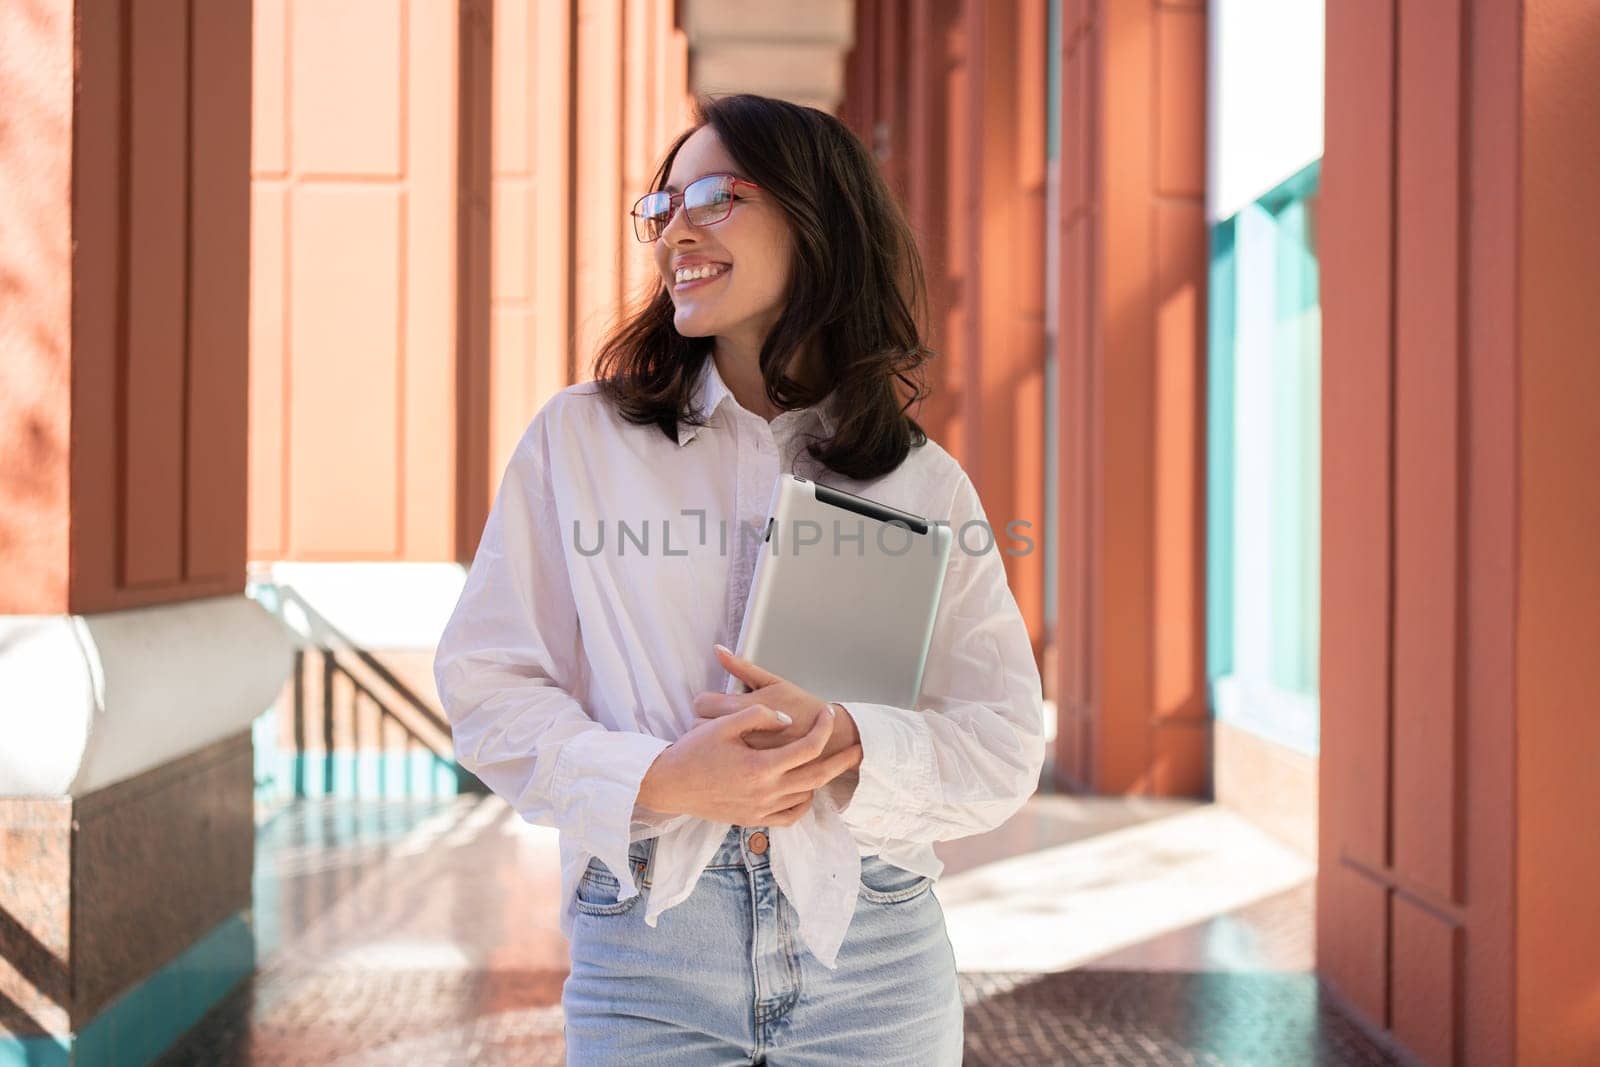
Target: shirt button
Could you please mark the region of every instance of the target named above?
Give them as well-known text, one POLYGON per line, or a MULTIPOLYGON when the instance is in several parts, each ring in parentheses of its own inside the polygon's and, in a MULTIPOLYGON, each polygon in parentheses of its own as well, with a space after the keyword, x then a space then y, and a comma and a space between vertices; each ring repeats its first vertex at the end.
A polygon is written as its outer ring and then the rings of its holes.
POLYGON ((766 833, 757 831, 752 834, 748 840, 748 846, 751 852, 756 855, 762 855, 767 851, 768 843, 768 839, 766 833))

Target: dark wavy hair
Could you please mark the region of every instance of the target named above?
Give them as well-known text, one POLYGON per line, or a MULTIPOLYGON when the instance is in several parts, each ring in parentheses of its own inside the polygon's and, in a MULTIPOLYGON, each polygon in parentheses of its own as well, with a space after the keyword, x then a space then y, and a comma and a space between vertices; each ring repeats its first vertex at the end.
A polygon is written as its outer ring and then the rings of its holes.
MULTIPOLYGON (((729 154, 784 211, 793 234, 790 279, 784 309, 762 346, 759 363, 770 403, 786 411, 816 403, 836 387, 838 406, 832 437, 811 442, 806 450, 814 460, 847 477, 866 480, 891 472, 928 437, 907 410, 927 396, 923 366, 936 353, 924 344, 926 301, 924 269, 911 226, 869 151, 842 121, 819 109, 752 94, 696 98, 693 125, 676 138, 656 172, 650 191, 661 190, 683 141, 705 125, 713 126, 729 154), (820 388, 791 379, 785 371, 809 346, 820 370, 820 388)), ((664 281, 652 271, 650 290, 601 343, 593 372, 601 392, 630 423, 655 425, 676 441, 678 420, 704 425, 693 410, 692 387, 713 346, 712 338, 681 337, 674 326, 674 305, 664 281)))

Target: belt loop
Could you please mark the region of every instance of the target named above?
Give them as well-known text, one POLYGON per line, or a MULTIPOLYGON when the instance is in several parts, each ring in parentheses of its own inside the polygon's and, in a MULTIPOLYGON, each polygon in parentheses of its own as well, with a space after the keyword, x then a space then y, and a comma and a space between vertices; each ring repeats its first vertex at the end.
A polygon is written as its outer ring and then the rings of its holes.
POLYGON ((630 843, 629 850, 629 856, 630 862, 641 859, 647 862, 653 853, 656 836, 630 843))

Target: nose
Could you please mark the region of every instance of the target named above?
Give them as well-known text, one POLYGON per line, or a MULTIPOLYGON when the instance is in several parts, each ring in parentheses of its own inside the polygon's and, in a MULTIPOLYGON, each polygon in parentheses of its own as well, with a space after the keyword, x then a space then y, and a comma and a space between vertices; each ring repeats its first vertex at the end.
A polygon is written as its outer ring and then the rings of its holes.
POLYGON ((667 222, 660 231, 659 239, 665 239, 669 245, 679 244, 681 238, 688 238, 693 239, 695 232, 693 227, 688 221, 686 215, 686 206, 681 200, 667 222))

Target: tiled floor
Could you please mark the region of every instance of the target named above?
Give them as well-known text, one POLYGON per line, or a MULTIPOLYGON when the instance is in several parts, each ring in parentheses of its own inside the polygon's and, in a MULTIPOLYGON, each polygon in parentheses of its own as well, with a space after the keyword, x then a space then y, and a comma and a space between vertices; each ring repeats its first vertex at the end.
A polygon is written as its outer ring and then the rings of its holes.
MULTIPOLYGON (((1269 1064, 1389 1062, 1319 994, 1311 969, 1312 870, 1299 858, 1220 809, 1183 803, 1039 796, 1015 819, 992 834, 939 846, 948 870, 935 889, 946 912, 967 1003, 969 1064, 1269 1064)), ((419 804, 319 801, 298 804, 273 818, 259 833, 255 919, 262 965, 258 973, 165 1058, 168 1063, 561 1063, 560 993, 568 956, 558 926, 555 833, 524 824, 493 797, 463 797, 419 804)))

